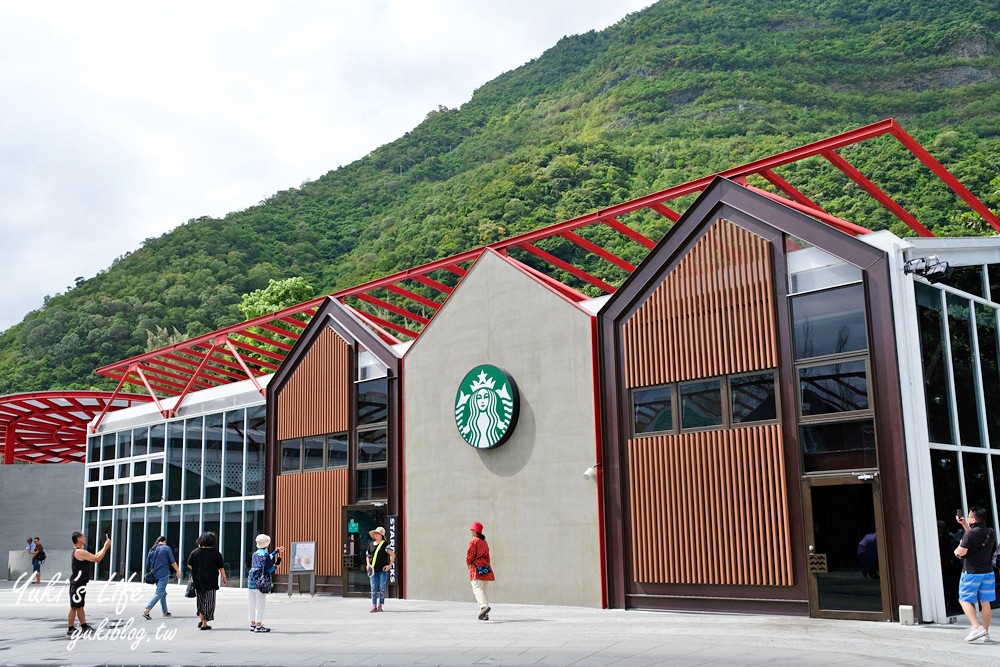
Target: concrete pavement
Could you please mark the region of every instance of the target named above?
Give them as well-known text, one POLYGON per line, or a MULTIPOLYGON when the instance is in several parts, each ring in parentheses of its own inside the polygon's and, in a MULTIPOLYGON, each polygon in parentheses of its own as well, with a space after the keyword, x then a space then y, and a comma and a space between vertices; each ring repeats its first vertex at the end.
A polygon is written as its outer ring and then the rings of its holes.
POLYGON ((276 594, 268 596, 266 622, 274 631, 255 635, 248 630, 246 592, 234 589, 220 590, 213 631, 198 631, 193 600, 183 598, 183 586, 170 585, 168 600, 174 617, 161 620, 158 608, 148 622, 140 614, 154 587, 142 584, 94 584, 88 595, 87 618, 101 632, 72 642, 65 637, 68 596, 66 585, 16 587, 13 582, 0 582, 0 665, 527 665, 597 667, 610 666, 779 665, 1000 665, 1000 643, 963 643, 968 626, 901 626, 897 624, 783 617, 629 611, 503 604, 503 589, 499 586, 489 621, 479 621, 471 590, 466 603, 390 599, 383 614, 371 614, 366 599, 276 594))

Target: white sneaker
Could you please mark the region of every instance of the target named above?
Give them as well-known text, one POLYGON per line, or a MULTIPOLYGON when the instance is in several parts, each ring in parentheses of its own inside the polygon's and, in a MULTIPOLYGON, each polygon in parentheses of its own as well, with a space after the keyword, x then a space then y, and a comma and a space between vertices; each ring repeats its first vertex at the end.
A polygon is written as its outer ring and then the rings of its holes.
POLYGON ((964 641, 969 642, 975 641, 975 640, 987 635, 987 631, 984 627, 980 626, 970 630, 969 634, 964 638, 964 641))

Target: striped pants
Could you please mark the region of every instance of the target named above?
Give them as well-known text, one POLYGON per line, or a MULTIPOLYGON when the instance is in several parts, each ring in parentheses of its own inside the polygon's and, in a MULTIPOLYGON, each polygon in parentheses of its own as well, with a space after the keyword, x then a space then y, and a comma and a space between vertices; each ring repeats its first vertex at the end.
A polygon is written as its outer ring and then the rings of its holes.
POLYGON ((214 620, 214 614, 216 606, 216 590, 209 590, 204 592, 198 591, 196 597, 197 611, 206 621, 210 621, 214 620))

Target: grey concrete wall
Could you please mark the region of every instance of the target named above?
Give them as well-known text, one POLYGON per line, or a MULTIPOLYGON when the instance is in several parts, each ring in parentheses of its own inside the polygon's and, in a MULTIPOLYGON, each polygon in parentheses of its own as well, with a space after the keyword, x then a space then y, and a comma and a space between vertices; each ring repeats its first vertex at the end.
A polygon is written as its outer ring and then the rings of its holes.
POLYGON ((597 490, 595 483, 581 475, 595 461, 597 445, 591 317, 493 254, 486 253, 478 261, 404 358, 404 412, 405 538, 400 555, 405 559, 407 596, 412 598, 474 602, 464 559, 472 520, 483 522, 496 576, 496 602, 597 606, 602 605, 597 490), (482 362, 498 366, 510 373, 520 389, 520 418, 510 440, 496 449, 475 449, 464 442, 455 425, 454 400, 463 376, 482 362))
MULTIPOLYGON (((46 581, 59 575, 60 579, 65 581, 71 575, 71 561, 72 549, 54 550, 46 547, 46 560, 41 566, 41 581, 46 581)), ((16 582, 20 576, 27 574, 27 580, 32 581, 34 577, 31 562, 31 558, 26 550, 9 551, 7 567, 5 574, 7 579, 16 582)))
MULTIPOLYGON (((56 567, 52 552, 71 549, 70 535, 81 527, 84 486, 84 464, 80 463, 51 464, 0 465, 0 542, 3 551, 23 549, 28 536, 39 536, 48 556, 42 571, 56 567)), ((6 576, 5 568, 0 571, 0 576, 6 576)))

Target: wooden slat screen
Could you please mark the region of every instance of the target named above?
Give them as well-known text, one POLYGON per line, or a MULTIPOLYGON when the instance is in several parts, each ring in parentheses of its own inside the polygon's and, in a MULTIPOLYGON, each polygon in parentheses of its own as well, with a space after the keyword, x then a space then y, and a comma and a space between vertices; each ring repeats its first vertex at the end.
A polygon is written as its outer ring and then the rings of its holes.
POLYGON ((352 383, 350 375, 350 358, 351 348, 346 341, 328 328, 320 333, 280 392, 277 403, 277 436, 279 440, 346 431, 348 427, 348 421, 352 383))
POLYGON ((770 244, 765 240, 721 218, 710 228, 623 327, 623 338, 626 386, 630 388, 772 368, 777 366, 777 347, 773 301, 773 276, 770 244))
POLYGON ((793 577, 781 425, 772 425, 637 439, 628 441, 631 497, 634 581, 638 582, 680 584, 793 585, 793 577))
MULTIPOLYGON (((288 551, 291 541, 315 541, 317 545, 316 576, 338 576, 342 574, 342 509, 348 499, 348 469, 337 469, 304 473, 281 475, 277 477, 275 506, 276 530, 270 547, 285 546, 288 551)), ((289 563, 286 559, 278 570, 278 574, 287 574, 289 563)))

